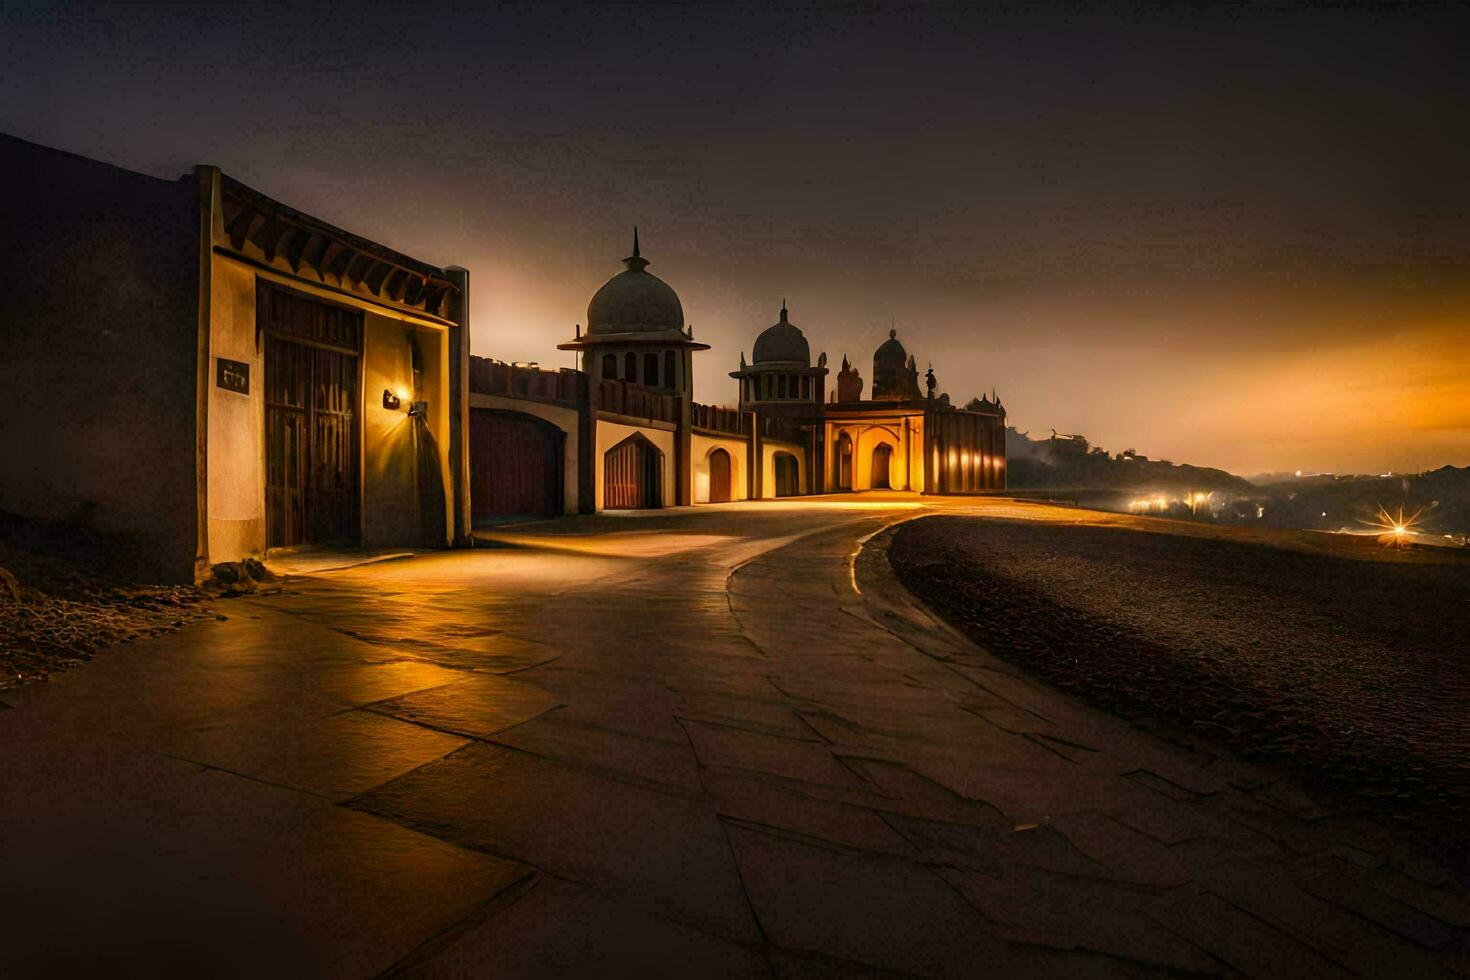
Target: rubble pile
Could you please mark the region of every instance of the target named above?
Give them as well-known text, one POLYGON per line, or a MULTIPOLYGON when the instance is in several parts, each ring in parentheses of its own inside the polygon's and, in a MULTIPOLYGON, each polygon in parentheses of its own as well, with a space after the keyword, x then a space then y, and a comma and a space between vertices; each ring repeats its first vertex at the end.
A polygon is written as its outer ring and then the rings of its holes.
POLYGON ((88 660, 102 648, 183 627, 188 621, 212 614, 205 606, 206 594, 193 586, 161 586, 124 583, 106 576, 85 564, 49 557, 0 543, 0 692, 26 682, 46 680, 50 675, 88 660))

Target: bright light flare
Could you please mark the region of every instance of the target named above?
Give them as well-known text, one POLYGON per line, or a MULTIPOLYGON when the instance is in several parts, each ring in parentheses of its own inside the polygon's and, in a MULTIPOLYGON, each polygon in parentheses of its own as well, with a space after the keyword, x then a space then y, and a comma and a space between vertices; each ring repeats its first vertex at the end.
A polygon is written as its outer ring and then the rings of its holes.
POLYGON ((1404 547, 1411 543, 1412 537, 1418 533, 1415 529, 1421 522, 1423 508, 1406 517, 1402 506, 1398 509, 1396 514, 1390 514, 1381 504, 1374 518, 1363 522, 1378 533, 1381 542, 1390 546, 1404 547))

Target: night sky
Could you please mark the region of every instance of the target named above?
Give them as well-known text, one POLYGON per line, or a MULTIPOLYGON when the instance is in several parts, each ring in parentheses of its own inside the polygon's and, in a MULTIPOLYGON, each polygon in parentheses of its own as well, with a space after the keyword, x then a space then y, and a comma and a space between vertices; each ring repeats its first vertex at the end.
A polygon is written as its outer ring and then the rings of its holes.
POLYGON ((892 324, 956 402, 996 387, 1020 429, 1085 433, 1095 444, 1236 470, 1381 471, 1470 464, 1470 22, 1465 8, 943 6, 529 6, 490 10, 415 6, 81 7, 0 5, 0 131, 170 179, 206 162, 289 204, 430 262, 472 269, 475 353, 570 367, 554 343, 570 338, 596 288, 619 269, 636 222, 653 272, 675 286, 699 341, 697 400, 731 404, 738 358, 788 299, 792 319, 836 366, 846 352, 871 383, 871 354, 892 324))

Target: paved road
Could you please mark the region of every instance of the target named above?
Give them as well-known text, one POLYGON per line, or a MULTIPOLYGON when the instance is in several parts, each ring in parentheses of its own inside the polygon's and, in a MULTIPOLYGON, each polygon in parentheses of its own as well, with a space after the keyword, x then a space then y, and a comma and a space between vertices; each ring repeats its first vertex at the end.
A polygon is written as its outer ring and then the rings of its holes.
MULTIPOLYGON (((733 505, 654 515, 567 520, 494 536, 500 547, 422 556, 293 579, 289 595, 220 603, 226 618, 111 652, 49 683, 6 694, 0 730, 0 972, 454 977, 534 974, 812 976, 895 973, 985 975, 1464 975, 1470 904, 1447 876, 1379 831, 1324 808, 1288 783, 1224 757, 1172 747, 1025 678, 925 617, 896 585, 882 555, 884 528, 916 513, 913 501, 733 505)), ((965 509, 1069 521, 1072 512, 989 500, 965 509)))

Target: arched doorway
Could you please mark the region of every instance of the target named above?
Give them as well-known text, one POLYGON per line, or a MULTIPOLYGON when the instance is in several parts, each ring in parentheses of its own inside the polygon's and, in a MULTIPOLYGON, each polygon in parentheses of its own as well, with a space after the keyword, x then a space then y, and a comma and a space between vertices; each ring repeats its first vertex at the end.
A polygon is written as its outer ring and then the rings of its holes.
POLYGON ((711 503, 728 502, 732 499, 731 486, 731 457, 725 449, 717 448, 710 453, 708 459, 709 483, 709 499, 711 503))
POLYGON ((604 459, 604 482, 603 503, 604 509, 635 509, 656 508, 661 506, 661 485, 662 453, 643 435, 636 433, 606 452, 604 459))
POLYGON ((837 489, 842 490, 853 490, 853 444, 849 435, 844 431, 839 437, 837 449, 837 489))
POLYGON ((522 413, 472 408, 470 416, 471 490, 472 519, 477 523, 505 516, 549 516, 560 512, 559 501, 562 485, 563 431, 547 421, 522 413))
POLYGON ((873 448, 870 486, 874 489, 891 489, 890 470, 890 465, 892 453, 892 447, 886 443, 881 443, 873 448))
POLYGON ((800 491, 798 461, 792 454, 784 452, 776 452, 774 456, 775 484, 775 496, 780 497, 798 495, 800 491))

